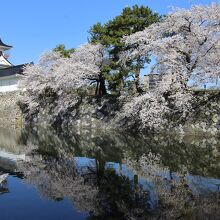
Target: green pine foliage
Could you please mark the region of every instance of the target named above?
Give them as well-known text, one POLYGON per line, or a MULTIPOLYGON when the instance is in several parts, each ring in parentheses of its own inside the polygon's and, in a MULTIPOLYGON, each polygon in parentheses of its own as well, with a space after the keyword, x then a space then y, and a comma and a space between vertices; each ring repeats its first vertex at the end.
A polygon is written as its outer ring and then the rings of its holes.
POLYGON ((99 22, 91 27, 89 31, 90 37, 90 42, 95 43, 100 43, 104 45, 106 49, 106 54, 110 61, 109 64, 109 68, 104 68, 108 70, 105 72, 106 78, 108 82, 109 88, 107 88, 113 92, 120 93, 123 88, 126 84, 125 82, 127 78, 133 75, 136 88, 137 92, 141 92, 140 79, 139 75, 141 68, 143 68, 145 63, 147 63, 150 61, 148 57, 137 57, 136 59, 128 61, 124 66, 120 61, 120 55, 126 48, 122 40, 123 37, 145 29, 147 27, 156 22, 160 21, 162 17, 157 13, 152 11, 149 7, 135 5, 133 6, 124 8, 121 14, 110 20, 103 25, 99 22))
POLYGON ((60 53, 61 57, 68 58, 70 58, 71 54, 76 50, 74 48, 66 49, 66 48, 64 44, 60 44, 56 46, 53 50, 54 51, 60 53))

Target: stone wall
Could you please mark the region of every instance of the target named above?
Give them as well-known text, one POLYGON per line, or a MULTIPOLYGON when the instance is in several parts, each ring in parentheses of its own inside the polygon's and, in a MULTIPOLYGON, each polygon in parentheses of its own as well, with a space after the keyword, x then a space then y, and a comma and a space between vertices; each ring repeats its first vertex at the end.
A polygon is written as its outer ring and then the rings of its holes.
POLYGON ((15 128, 21 127, 22 123, 22 118, 21 113, 17 104, 18 92, 9 92, 5 93, 0 93, 0 127, 15 128))

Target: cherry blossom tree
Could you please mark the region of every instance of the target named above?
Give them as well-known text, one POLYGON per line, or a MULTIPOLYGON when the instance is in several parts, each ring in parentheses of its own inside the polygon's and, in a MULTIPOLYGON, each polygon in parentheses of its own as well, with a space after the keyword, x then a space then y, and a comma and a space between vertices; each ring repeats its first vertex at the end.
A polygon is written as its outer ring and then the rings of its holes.
POLYGON ((126 101, 122 109, 116 119, 118 125, 124 129, 130 130, 149 131, 160 131, 160 130, 178 127, 179 131, 183 132, 182 125, 186 122, 187 118, 193 114, 193 109, 192 105, 193 97, 192 93, 188 91, 178 91, 162 93, 154 90, 140 96, 134 97, 126 101))
POLYGON ((74 51, 69 58, 62 57, 60 53, 54 51, 45 53, 41 56, 38 64, 34 65, 30 65, 25 68, 24 73, 19 85, 22 91, 18 103, 22 111, 25 115, 25 121, 28 123, 37 122, 39 118, 39 114, 48 115, 45 110, 50 109, 50 113, 51 119, 46 118, 55 126, 62 124, 63 117, 67 114, 70 115, 72 110, 82 102, 82 97, 92 89, 95 88, 90 85, 96 82, 96 95, 102 96, 106 93, 105 82, 105 78, 103 73, 101 70, 106 61, 102 44, 85 44, 74 51))
POLYGON ((148 28, 143 31, 125 37, 123 42, 131 49, 121 56, 123 60, 132 59, 132 57, 151 55, 156 61, 152 68, 152 72, 161 75, 156 88, 152 91, 148 91, 144 95, 133 98, 125 104, 120 116, 120 120, 131 126, 138 126, 140 130, 146 128, 153 129, 166 128, 170 126, 178 126, 182 129, 182 124, 192 112, 193 109, 191 104, 193 100, 192 92, 188 88, 189 81, 197 85, 204 81, 216 79, 220 73, 220 4, 213 4, 209 6, 194 6, 190 9, 177 9, 166 17, 162 22, 153 24, 148 28))
POLYGON ((220 4, 216 3, 208 6, 194 6, 190 9, 178 9, 166 16, 166 17, 161 23, 156 23, 145 29, 145 30, 124 38, 125 44, 132 48, 126 56, 133 56, 151 54, 156 60, 153 70, 158 73, 172 75, 172 84, 175 82, 181 83, 180 87, 186 87, 188 82, 192 79, 196 83, 209 79, 214 79, 219 76, 220 72, 220 11, 220 4))
POLYGON ((26 68, 24 72, 24 76, 20 83, 20 87, 31 95, 35 95, 40 93, 46 88, 50 87, 56 92, 63 92, 64 90, 83 89, 87 86, 93 81, 100 83, 99 90, 100 95, 105 92, 104 79, 100 70, 101 66, 102 66, 104 61, 104 57, 102 49, 102 45, 98 44, 85 44, 77 49, 73 52, 70 58, 66 58, 60 57, 60 54, 56 52, 48 52, 42 55, 38 65, 31 65, 26 68))
MULTIPOLYGON (((198 85, 204 82, 219 78, 220 70, 220 4, 216 3, 208 6, 194 6, 190 9, 177 9, 165 17, 162 22, 153 24, 144 30, 123 38, 123 44, 126 48, 122 55, 122 59, 126 64, 129 59, 135 61, 137 57, 149 57, 154 58, 155 64, 152 68, 152 73, 160 74, 160 78, 155 89, 147 91, 134 97, 120 96, 123 106, 116 120, 120 127, 137 128, 140 130, 157 130, 161 128, 179 127, 182 132, 182 126, 193 112, 192 104, 194 100, 193 92, 189 87, 189 82, 198 85)), ((69 113, 69 107, 73 108, 78 105, 78 100, 73 104, 73 98, 70 94, 77 94, 79 99, 82 90, 85 93, 91 84, 96 83, 96 95, 103 96, 106 92, 104 67, 108 65, 109 60, 105 50, 101 44, 96 44, 88 43, 75 50, 68 58, 60 57, 60 54, 55 52, 47 53, 42 56, 38 65, 28 66, 24 72, 24 76, 20 85, 23 90, 30 109, 37 109, 32 115, 36 114, 45 106, 38 103, 48 96, 57 98, 51 101, 52 105, 50 107, 56 109, 53 112, 59 121, 62 115, 69 113)))

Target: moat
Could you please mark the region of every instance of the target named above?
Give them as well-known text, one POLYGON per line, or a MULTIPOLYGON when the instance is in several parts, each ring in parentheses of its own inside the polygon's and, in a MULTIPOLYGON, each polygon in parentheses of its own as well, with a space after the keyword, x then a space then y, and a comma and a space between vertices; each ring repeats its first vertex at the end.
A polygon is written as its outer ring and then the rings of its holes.
POLYGON ((216 138, 175 137, 167 136, 134 136, 104 131, 83 130, 75 132, 56 132, 51 129, 40 129, 19 131, 0 129, 0 175, 9 174, 0 184, 0 202, 1 220, 31 220, 92 219, 219 219, 220 213, 220 140, 216 138))

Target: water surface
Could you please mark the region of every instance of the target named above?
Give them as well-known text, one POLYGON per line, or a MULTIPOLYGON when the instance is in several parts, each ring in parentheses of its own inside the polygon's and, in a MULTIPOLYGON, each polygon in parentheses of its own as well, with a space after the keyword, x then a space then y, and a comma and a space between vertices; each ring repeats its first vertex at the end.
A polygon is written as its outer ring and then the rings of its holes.
POLYGON ((219 219, 220 213, 220 141, 216 138, 175 137, 167 136, 137 136, 133 137, 127 134, 122 134, 104 131, 98 131, 56 132, 50 129, 40 129, 18 132, 0 129, 0 175, 8 174, 7 178, 0 185, 0 220, 31 220, 94 219, 219 219))

